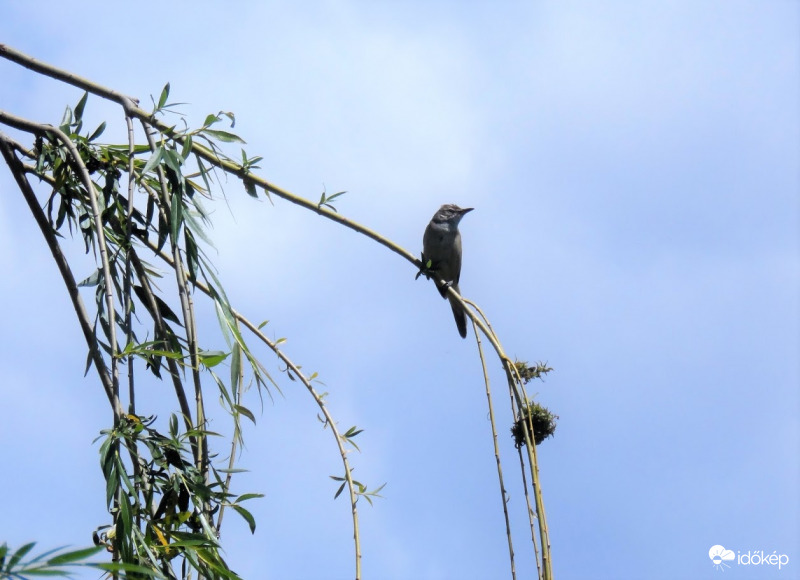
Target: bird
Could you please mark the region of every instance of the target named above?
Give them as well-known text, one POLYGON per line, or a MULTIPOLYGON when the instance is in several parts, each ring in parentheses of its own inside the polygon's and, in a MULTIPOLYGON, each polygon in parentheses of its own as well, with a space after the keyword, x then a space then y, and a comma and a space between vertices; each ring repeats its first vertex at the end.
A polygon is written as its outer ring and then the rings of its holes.
POLYGON ((426 227, 423 237, 423 262, 431 261, 430 269, 437 274, 434 278, 438 290, 443 298, 449 298, 450 303, 460 336, 465 339, 467 334, 466 315, 461 304, 455 299, 448 296, 447 288, 451 287, 460 294, 459 282, 462 262, 462 248, 461 237, 458 226, 463 216, 475 208, 461 208, 453 204, 445 204, 440 207, 426 227))

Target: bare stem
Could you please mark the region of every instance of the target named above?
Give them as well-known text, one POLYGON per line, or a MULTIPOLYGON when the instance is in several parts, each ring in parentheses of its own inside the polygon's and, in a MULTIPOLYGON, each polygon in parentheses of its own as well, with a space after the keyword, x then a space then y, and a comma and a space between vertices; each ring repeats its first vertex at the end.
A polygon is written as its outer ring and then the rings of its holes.
MULTIPOLYGON (((230 488, 237 450, 237 444, 240 436, 239 429, 239 421, 234 421, 234 432, 231 439, 231 448, 228 466, 228 472, 223 487, 223 491, 227 493, 230 488)), ((239 364, 239 371, 236 394, 234 403, 240 406, 244 387, 244 368, 239 364)), ((216 528, 217 534, 219 536, 226 506, 223 503, 220 507, 216 528)), ((237 344, 233 345, 234 352, 238 351, 238 356, 241 357, 241 347, 237 344)))
POLYGON ((495 418, 492 401, 489 376, 479 334, 477 331, 477 326, 473 324, 473 329, 475 336, 482 367, 486 389, 486 393, 493 439, 494 450, 496 462, 507 536, 512 580, 516 580, 515 559, 513 546, 512 535, 508 511, 508 495, 505 487, 500 456, 495 418))
MULTIPOLYGON (((134 148, 135 144, 133 124, 131 117, 126 115, 125 119, 127 127, 129 164, 128 171, 128 199, 125 238, 125 274, 123 295, 125 322, 128 331, 127 342, 131 343, 133 339, 132 320, 132 274, 131 257, 132 249, 131 245, 132 219, 134 204, 135 181, 133 169, 134 163, 134 148)), ((134 357, 129 355, 126 361, 128 373, 128 405, 129 413, 136 414, 134 379, 134 357)))
MULTIPOLYGON (((526 449, 529 461, 537 520, 542 549, 540 565, 536 544, 534 538, 534 550, 536 554, 537 568, 542 579, 547 580, 552 580, 552 574, 550 560, 550 545, 539 478, 535 444, 533 437, 533 430, 531 413, 527 413, 527 428, 523 429, 526 449)), ((503 363, 511 396, 512 412, 515 402, 518 408, 520 417, 529 400, 523 382, 513 362, 503 353, 500 356, 503 363)), ((485 314, 476 304, 468 300, 463 301, 475 309, 485 323, 482 327, 488 331, 487 338, 502 352, 499 342, 485 314)), ((470 312, 470 317, 474 315, 470 312)))

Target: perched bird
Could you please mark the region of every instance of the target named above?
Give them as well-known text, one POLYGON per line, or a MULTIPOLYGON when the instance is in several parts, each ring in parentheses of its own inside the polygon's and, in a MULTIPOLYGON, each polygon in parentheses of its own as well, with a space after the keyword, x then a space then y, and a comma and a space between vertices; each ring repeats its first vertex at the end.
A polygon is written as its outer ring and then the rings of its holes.
MULTIPOLYGON (((445 204, 440 207, 431 220, 424 233, 423 240, 423 261, 431 261, 430 269, 436 273, 435 279, 437 287, 442 297, 448 297, 446 288, 451 287, 460 294, 459 283, 462 259, 462 249, 461 238, 458 228, 459 223, 465 214, 473 210, 473 208, 462 208, 452 204, 445 204), (439 278, 444 279, 444 284, 440 283, 439 278)), ((467 330, 466 324, 467 317, 460 303, 450 297, 450 303, 459 333, 462 338, 466 338, 467 330)))

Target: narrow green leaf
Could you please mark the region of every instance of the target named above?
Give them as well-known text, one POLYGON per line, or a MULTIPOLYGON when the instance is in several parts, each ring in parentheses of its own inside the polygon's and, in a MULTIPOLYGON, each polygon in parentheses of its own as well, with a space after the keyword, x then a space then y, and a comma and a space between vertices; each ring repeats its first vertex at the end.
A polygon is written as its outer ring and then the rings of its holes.
POLYGON ((85 368, 84 377, 86 377, 87 376, 89 371, 92 366, 94 361, 91 349, 87 354, 87 359, 85 368))
POLYGON ((149 159, 142 170, 142 175, 144 176, 160 163, 163 157, 164 151, 163 147, 158 146, 149 159))
POLYGON ((230 132, 219 130, 209 129, 207 128, 202 130, 203 133, 219 141, 226 142, 231 142, 246 143, 245 141, 235 134, 230 132))
POLYGON ((247 194, 252 197, 257 199, 258 196, 255 184, 252 180, 243 177, 243 184, 245 188, 247 194))
POLYGON ((93 287, 97 285, 102 275, 102 271, 99 269, 92 274, 88 277, 79 283, 78 284, 79 287, 93 287))
POLYGON ((192 143, 193 143, 191 135, 189 135, 184 139, 183 148, 182 146, 181 156, 184 161, 188 158, 192 151, 192 143))
POLYGON ((90 547, 64 553, 63 553, 48 560, 47 564, 51 566, 56 566, 68 564, 80 561, 92 556, 98 553, 104 549, 102 546, 93 546, 90 547))
MULTIPOLYGON (((153 298, 158 308, 158 313, 162 319, 171 321, 182 327, 182 322, 170 307, 157 295, 153 293, 153 298)), ((148 299, 147 294, 142 286, 133 286, 134 293, 155 320, 157 314, 150 311, 150 303, 148 299)), ((144 343, 139 347, 147 347, 148 351, 153 350, 145 354, 166 354, 162 352, 157 352, 149 347, 157 343, 152 342, 148 343, 144 343)), ((124 354, 140 354, 146 351, 132 347, 130 350, 126 350, 124 354)), ((174 358, 181 358, 179 356, 174 358)))
POLYGON ((169 428, 170 434, 174 437, 178 434, 178 426, 179 424, 177 415, 173 413, 170 418, 169 424, 169 428))
POLYGON ((163 159, 168 168, 173 170, 179 182, 182 183, 183 179, 181 168, 183 161, 183 159, 176 150, 170 148, 163 150, 163 159))
POLYGON ((169 228, 168 224, 166 220, 162 218, 162 214, 163 213, 159 212, 158 237, 157 247, 159 251, 163 248, 169 235, 169 228))
POLYGON ((132 572, 149 577, 160 579, 165 579, 166 577, 158 571, 147 567, 133 564, 114 562, 104 562, 100 563, 90 563, 88 566, 109 572, 132 572))
POLYGON ((123 537, 128 537, 133 524, 132 515, 133 517, 131 506, 127 497, 124 493, 120 493, 118 499, 118 504, 120 508, 120 516, 118 521, 118 525, 121 524, 123 529, 123 537))
POLYGON ((11 570, 15 567, 18 562, 35 546, 35 542, 31 542, 20 547, 10 558, 7 565, 7 569, 11 570))
POLYGON ((81 98, 75 108, 74 115, 75 113, 75 122, 79 123, 82 119, 83 114, 88 97, 88 92, 84 92, 83 96, 81 98))
POLYGON ((90 142, 99 137, 104 131, 106 127, 106 123, 107 122, 103 121, 87 140, 90 142))
MULTIPOLYGON (((242 371, 241 348, 238 343, 233 345, 230 365, 231 389, 232 396, 238 398, 238 390, 240 379, 242 375, 242 371)), ((225 339, 229 339, 227 335, 225 339)))
POLYGON ((338 489, 334 497, 334 500, 337 499, 344 489, 346 484, 346 481, 342 483, 338 489))
POLYGON ((115 463, 111 460, 111 464, 106 476, 106 496, 107 506, 111 506, 117 490, 118 488, 118 484, 116 475, 115 463))
POLYGON ((67 571, 58 569, 38 567, 40 568, 27 568, 24 570, 24 574, 16 575, 12 576, 12 578, 17 578, 40 577, 47 576, 52 577, 56 576, 61 577, 66 577, 70 575, 67 571))
POLYGON ((183 205, 181 202, 180 196, 173 193, 171 203, 171 210, 170 214, 171 224, 171 232, 172 238, 177 244, 178 238, 178 234, 183 221, 183 205))
POLYGON ((251 534, 255 532, 256 526, 255 520, 253 516, 249 511, 242 507, 236 504, 232 504, 232 508, 238 512, 247 522, 250 528, 251 534))
POLYGON ((190 228, 184 228, 184 235, 186 251, 186 259, 189 272, 189 278, 192 283, 195 283, 197 279, 197 274, 199 265, 198 256, 198 248, 190 228))
POLYGON ((30 566, 38 562, 47 560, 50 556, 66 548, 65 546, 61 546, 63 547, 58 547, 44 552, 33 558, 26 563, 26 566, 30 566))
POLYGON ((157 109, 163 108, 168 98, 170 90, 170 83, 167 83, 162 90, 157 107, 157 109))
POLYGON ((221 468, 216 470, 220 473, 228 474, 247 473, 249 472, 249 470, 240 468, 229 469, 223 468, 221 468))
POLYGON ((208 368, 211 368, 218 365, 228 357, 230 353, 227 353, 219 351, 203 351, 198 353, 199 358, 201 363, 208 368))
MULTIPOLYGON (((184 212, 185 226, 191 229, 193 233, 209 246, 214 247, 212 240, 208 236, 201 225, 193 216, 191 212, 184 212)), ((204 212, 197 196, 191 199, 195 208, 202 208, 198 211, 204 212)))
POLYGON ((243 406, 239 405, 235 405, 234 408, 241 414, 245 416, 253 422, 253 424, 257 424, 255 418, 252 412, 247 408, 243 406))

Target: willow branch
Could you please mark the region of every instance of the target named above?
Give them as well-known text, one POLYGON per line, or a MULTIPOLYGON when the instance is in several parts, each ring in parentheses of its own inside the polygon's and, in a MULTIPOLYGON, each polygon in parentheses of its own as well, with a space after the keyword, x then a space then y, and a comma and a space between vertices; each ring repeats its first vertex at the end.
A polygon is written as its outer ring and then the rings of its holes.
MULTIPOLYGON (((240 438, 240 425, 238 420, 234 420, 234 431, 231 442, 231 448, 228 465, 228 471, 223 486, 223 490, 226 494, 230 488, 235 462, 239 438, 240 438)), ((240 406, 244 388, 244 367, 239 363, 239 371, 237 381, 237 387, 235 395, 235 404, 240 406)), ((219 537, 226 505, 223 503, 220 507, 219 514, 217 518, 216 531, 219 537)), ((234 351, 234 356, 238 356, 240 361, 242 348, 238 343, 234 343, 233 347, 234 351)))
MULTIPOLYGON (((541 543, 541 567, 539 567, 538 554, 536 560, 540 576, 546 580, 551 580, 552 576, 549 538, 538 471, 538 465, 532 420, 532 413, 525 414, 521 411, 527 407, 529 399, 521 377, 516 367, 508 357, 501 356, 503 363, 511 396, 512 412, 515 401, 519 410, 519 415, 522 419, 526 415, 527 426, 523 431, 526 450, 528 456, 535 502, 538 526, 541 543)), ((465 302, 475 309, 485 322, 485 327, 491 334, 487 337, 498 342, 496 336, 485 314, 474 302, 465 299, 465 302)), ((534 549, 537 554, 536 543, 534 538, 534 549)))
POLYGON ((138 100, 102 86, 72 73, 37 60, 5 44, 0 43, 0 57, 7 59, 33 71, 55 79, 118 103, 127 111, 138 104, 138 100))
MULTIPOLYGON (((252 322, 243 315, 231 307, 230 311, 234 318, 246 327, 274 353, 287 366, 287 371, 300 380, 309 392, 320 409, 335 438, 345 471, 345 475, 352 511, 355 551, 356 580, 361 579, 361 556, 360 535, 357 508, 357 497, 346 450, 343 444, 343 439, 321 395, 317 393, 310 381, 292 360, 252 322)), ((174 266, 172 258, 158 249, 156 245, 139 235, 139 240, 146 245, 157 255, 173 268, 174 266)), ((208 286, 200 280, 195 280, 193 286, 214 300, 214 294, 208 286)))
POLYGON ((537 543, 536 536, 538 525, 536 521, 536 515, 530 501, 530 494, 528 490, 527 478, 525 474, 525 464, 521 448, 519 448, 518 454, 520 465, 520 472, 522 476, 522 480, 524 489, 524 494, 528 515, 532 544, 534 548, 534 552, 537 569, 537 578, 542 579, 542 572, 537 543))
POLYGON ((112 356, 111 361, 111 376, 113 387, 113 399, 112 408, 115 415, 115 425, 121 415, 121 405, 119 401, 118 382, 118 366, 116 358, 117 351, 116 332, 116 313, 114 308, 113 285, 110 266, 100 210, 95 187, 75 145, 63 131, 51 125, 39 124, 0 110, 0 122, 23 131, 39 135, 51 135, 56 137, 69 152, 73 167, 77 172, 89 198, 93 217, 95 232, 100 253, 101 266, 105 283, 105 293, 109 322, 109 339, 112 356))
POLYGON ((527 426, 523 431, 528 456, 537 515, 542 557, 542 570, 544 580, 552 580, 552 574, 549 535, 544 507, 538 468, 538 463, 531 412, 522 413, 529 400, 522 380, 516 367, 508 361, 505 367, 508 383, 516 398, 520 398, 520 391, 526 404, 519 403, 521 416, 526 415, 527 426))
MULTIPOLYGON (((162 317, 143 264, 133 249, 131 253, 132 264, 142 287, 145 298, 147 302, 145 306, 152 317, 159 336, 166 337, 168 333, 162 317)), ((166 361, 180 407, 187 430, 193 430, 192 414, 181 378, 178 366, 175 360, 167 357, 166 361)), ((190 439, 194 448, 196 444, 196 439, 193 435, 190 439)))
POLYGON ((477 331, 477 326, 473 324, 473 329, 475 336, 483 372, 490 420, 492 432, 494 449, 505 522, 509 553, 512 580, 516 580, 515 559, 508 509, 508 497, 504 482, 497 432, 489 379, 486 363, 481 344, 480 336, 477 331))
POLYGON ((114 387, 112 379, 93 330, 92 324, 82 299, 74 276, 68 262, 61 249, 56 236, 39 204, 31 186, 25 177, 26 169, 14 153, 13 141, 0 131, 0 149, 48 246, 65 284, 89 350, 90 356, 99 376, 102 385, 116 416, 122 413, 118 400, 114 395, 114 387))
POLYGON ((231 309, 232 315, 243 324, 271 349, 286 366, 288 370, 302 382, 314 399, 323 414, 335 437, 345 470, 345 477, 351 502, 354 534, 356 580, 361 580, 361 560, 360 537, 357 510, 357 499, 346 450, 343 444, 343 439, 321 396, 316 391, 308 378, 300 372, 299 368, 270 340, 260 331, 258 327, 236 311, 231 309))
MULTIPOLYGON (((170 228, 170 245, 173 257, 173 267, 185 326, 195 393, 195 408, 197 428, 201 430, 206 430, 201 381, 200 378, 197 340, 194 313, 187 285, 187 278, 180 255, 179 241, 172 236, 172 228, 170 228)), ((209 471, 207 438, 201 434, 198 438, 199 446, 199 454, 195 457, 196 465, 207 483, 209 471)), ((172 207, 172 202, 163 166, 159 165, 157 169, 161 193, 161 198, 165 210, 172 207)), ((151 151, 155 151, 157 146, 153 137, 151 129, 147 122, 140 119, 151 151)), ((174 215, 169 217, 174 220, 174 215)))
MULTIPOLYGON (((126 115, 125 119, 127 127, 129 164, 128 169, 128 191, 125 236, 125 276, 123 293, 125 324, 128 330, 127 343, 131 343, 133 338, 132 321, 132 281, 131 248, 132 219, 134 207, 134 200, 135 184, 133 168, 134 164, 134 148, 135 144, 133 123, 131 117, 126 115)), ((134 379, 134 357, 129 355, 126 361, 128 373, 128 401, 129 413, 136 414, 134 379)))
MULTIPOLYGON (((408 251, 376 232, 312 201, 292 193, 250 172, 239 164, 221 156, 211 149, 192 140, 191 149, 194 154, 226 172, 244 181, 251 182, 265 191, 355 231, 379 243, 421 269, 423 265, 421 261, 408 251)), ((0 56, 43 74, 80 88, 105 99, 120 103, 124 107, 127 114, 156 129, 166 136, 182 144, 185 142, 186 136, 171 126, 158 120, 154 115, 136 106, 137 100, 56 67, 38 61, 5 45, 0 44, 0 56)), ((492 335, 475 314, 465 307, 465 311, 487 337, 500 358, 504 360, 508 359, 498 341, 492 335)), ((456 301, 464 305, 462 297, 450 287, 448 287, 449 296, 455 297, 456 301)))

